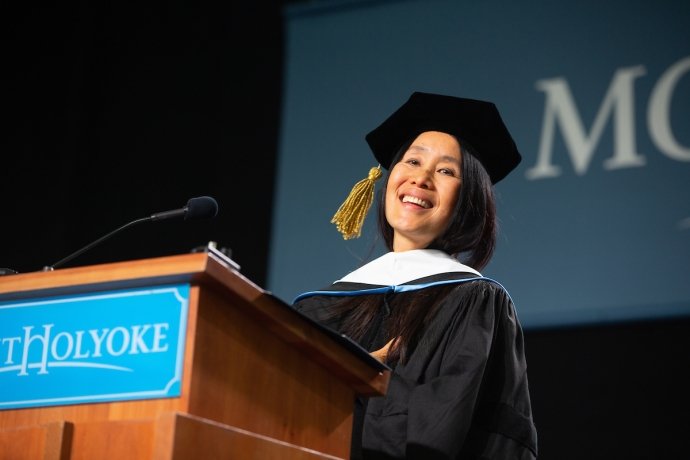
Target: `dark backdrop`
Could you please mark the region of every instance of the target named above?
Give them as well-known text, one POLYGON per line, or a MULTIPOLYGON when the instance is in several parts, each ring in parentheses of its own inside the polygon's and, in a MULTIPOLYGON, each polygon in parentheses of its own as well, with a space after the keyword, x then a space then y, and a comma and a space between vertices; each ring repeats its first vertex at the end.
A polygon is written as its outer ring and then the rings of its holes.
MULTIPOLYGON (((210 221, 168 221, 132 227, 66 265, 73 266, 183 253, 212 240, 231 250, 243 273, 258 284, 265 285, 275 162, 281 108, 282 36, 281 6, 279 2, 243 3, 162 4, 76 3, 48 7, 2 6, 2 124, 0 187, 2 195, 0 265, 22 272, 39 270, 127 222, 159 211, 182 207, 191 196, 212 195, 220 203, 219 217, 210 221)), ((690 320, 671 320, 527 331, 526 344, 535 419, 539 430, 541 459, 648 459, 685 457, 690 414, 689 379, 690 320)))
POLYGON ((3 50, 2 104, 3 116, 1 192, 4 199, 0 266, 26 273, 57 261, 126 222, 160 211, 182 207, 193 196, 211 195, 221 203, 218 218, 211 221, 149 223, 129 229, 70 263, 76 265, 180 253, 212 240, 229 248, 246 275, 262 284, 265 278, 281 88, 282 19, 280 5, 229 2, 205 3, 160 2, 126 6, 118 2, 67 2, 48 7, 2 6, 3 50))

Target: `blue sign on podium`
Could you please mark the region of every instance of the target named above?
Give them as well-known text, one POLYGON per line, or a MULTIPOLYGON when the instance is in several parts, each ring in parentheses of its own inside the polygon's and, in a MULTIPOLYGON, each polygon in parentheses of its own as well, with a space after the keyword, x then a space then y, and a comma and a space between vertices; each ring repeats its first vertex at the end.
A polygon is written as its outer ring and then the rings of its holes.
POLYGON ((15 301, 0 302, 0 409, 51 406, 72 404, 175 397, 180 395, 189 297, 189 284, 122 290, 15 301))

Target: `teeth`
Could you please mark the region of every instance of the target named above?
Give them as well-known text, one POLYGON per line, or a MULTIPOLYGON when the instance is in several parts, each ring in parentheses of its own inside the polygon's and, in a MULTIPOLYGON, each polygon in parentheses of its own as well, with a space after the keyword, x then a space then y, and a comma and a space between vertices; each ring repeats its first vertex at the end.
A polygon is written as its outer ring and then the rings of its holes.
POLYGON ((402 200, 403 204, 404 203, 408 202, 416 204, 423 207, 423 208, 427 209, 431 207, 431 205, 428 201, 412 196, 405 195, 402 200))

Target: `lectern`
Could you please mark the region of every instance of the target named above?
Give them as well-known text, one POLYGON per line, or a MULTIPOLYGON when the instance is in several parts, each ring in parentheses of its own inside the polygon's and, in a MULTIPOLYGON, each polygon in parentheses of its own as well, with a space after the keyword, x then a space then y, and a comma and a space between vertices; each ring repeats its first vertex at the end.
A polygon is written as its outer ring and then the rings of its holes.
POLYGON ((0 459, 118 459, 327 459, 349 457, 353 403, 357 395, 376 397, 386 394, 390 370, 344 339, 320 327, 242 275, 227 260, 212 251, 0 277, 0 459))

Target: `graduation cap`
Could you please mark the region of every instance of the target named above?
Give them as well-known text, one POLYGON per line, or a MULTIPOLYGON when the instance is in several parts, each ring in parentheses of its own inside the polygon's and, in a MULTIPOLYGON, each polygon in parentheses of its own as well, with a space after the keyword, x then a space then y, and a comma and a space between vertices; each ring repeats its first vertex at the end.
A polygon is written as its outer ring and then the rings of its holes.
POLYGON ((495 105, 491 102, 430 93, 414 92, 407 101, 376 128, 367 134, 365 138, 379 164, 378 168, 372 168, 367 178, 357 183, 348 197, 331 220, 346 239, 360 237, 361 227, 373 200, 374 182, 381 176, 380 167, 390 168, 393 158, 404 144, 426 131, 439 131, 453 135, 463 143, 471 145, 474 153, 489 175, 493 184, 499 182, 521 162, 521 156, 495 105))

